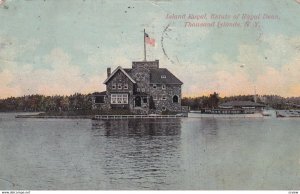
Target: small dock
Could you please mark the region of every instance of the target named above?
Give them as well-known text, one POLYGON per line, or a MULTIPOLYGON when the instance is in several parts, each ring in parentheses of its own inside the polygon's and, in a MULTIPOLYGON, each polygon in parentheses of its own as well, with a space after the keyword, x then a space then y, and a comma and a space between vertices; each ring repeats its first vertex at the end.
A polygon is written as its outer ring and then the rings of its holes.
POLYGON ((96 120, 101 120, 118 119, 148 119, 152 118, 157 119, 174 118, 178 118, 185 117, 187 116, 179 115, 96 115, 91 119, 96 120))
POLYGON ((300 110, 277 110, 276 113, 276 117, 295 117, 300 118, 300 110))

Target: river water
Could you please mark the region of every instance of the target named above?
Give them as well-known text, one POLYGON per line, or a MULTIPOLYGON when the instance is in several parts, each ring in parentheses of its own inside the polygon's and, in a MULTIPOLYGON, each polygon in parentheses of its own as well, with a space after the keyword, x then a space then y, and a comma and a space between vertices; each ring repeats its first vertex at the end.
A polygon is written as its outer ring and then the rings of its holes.
POLYGON ((194 118, 127 120, 93 121, 82 119, 14 119, 15 113, 0 113, 0 190, 8 189, 51 190, 80 190, 111 189, 115 190, 124 189, 172 189, 198 189, 202 190, 213 189, 282 189, 287 190, 300 188, 300 119, 254 118, 194 118))

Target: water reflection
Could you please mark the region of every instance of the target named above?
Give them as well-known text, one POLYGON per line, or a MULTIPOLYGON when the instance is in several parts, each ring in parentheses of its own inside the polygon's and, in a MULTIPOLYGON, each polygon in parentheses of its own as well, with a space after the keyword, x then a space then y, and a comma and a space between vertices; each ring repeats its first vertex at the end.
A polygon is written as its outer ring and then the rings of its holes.
POLYGON ((181 122, 180 118, 175 118, 173 119, 136 119, 114 120, 107 120, 93 121, 92 126, 93 131, 94 130, 98 132, 94 135, 104 135, 108 137, 135 136, 143 137, 144 136, 167 136, 180 135, 181 127, 181 122))
POLYGON ((237 189, 286 189, 299 187, 299 154, 300 140, 299 119, 246 119, 242 118, 234 119, 212 118, 186 118, 161 120, 159 119, 98 121, 93 123, 89 120, 76 119, 15 119, 14 114, 4 115, 0 125, 0 189, 20 190, 24 189, 35 190, 74 190, 143 189, 203 189, 224 189, 228 190, 237 189))
POLYGON ((202 131, 204 135, 206 135, 217 136, 219 127, 218 124, 218 120, 214 118, 205 118, 201 120, 200 130, 202 131))
POLYGON ((180 169, 180 143, 181 119, 161 119, 157 120, 153 119, 129 119, 127 120, 110 120, 94 121, 92 127, 95 138, 99 138, 106 142, 101 142, 103 149, 102 157, 104 160, 103 167, 105 176, 108 178, 109 182, 107 189, 113 188, 116 189, 120 188, 125 189, 141 188, 148 189, 155 189, 164 188, 168 185, 174 184, 175 179, 167 178, 180 169))

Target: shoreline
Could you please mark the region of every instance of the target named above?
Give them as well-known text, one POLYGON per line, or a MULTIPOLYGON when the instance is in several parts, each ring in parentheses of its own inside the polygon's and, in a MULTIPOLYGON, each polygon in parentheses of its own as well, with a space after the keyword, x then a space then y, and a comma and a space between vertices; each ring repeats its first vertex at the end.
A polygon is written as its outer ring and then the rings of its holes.
MULTIPOLYGON (((179 118, 263 118, 266 116, 262 116, 264 115, 257 113, 259 114, 201 114, 189 113, 187 117, 179 116, 176 117, 179 118)), ((27 118, 48 119, 94 119, 95 117, 100 115, 81 115, 73 116, 69 115, 61 116, 52 116, 33 114, 27 114, 23 115, 16 115, 15 118, 27 118)), ((118 119, 145 118, 143 119, 152 118, 174 118, 174 115, 159 115, 155 116, 139 115, 131 115, 126 117, 126 115, 102 115, 100 116, 105 117, 109 116, 112 119, 118 119)))
POLYGON ((33 115, 16 115, 15 118, 34 118, 49 119, 91 119, 95 116, 93 115, 87 115, 71 116, 54 116, 40 115, 37 114, 33 115))
POLYGON ((197 113, 189 113, 189 118, 266 118, 270 116, 264 116, 260 113, 246 114, 213 114, 197 113))

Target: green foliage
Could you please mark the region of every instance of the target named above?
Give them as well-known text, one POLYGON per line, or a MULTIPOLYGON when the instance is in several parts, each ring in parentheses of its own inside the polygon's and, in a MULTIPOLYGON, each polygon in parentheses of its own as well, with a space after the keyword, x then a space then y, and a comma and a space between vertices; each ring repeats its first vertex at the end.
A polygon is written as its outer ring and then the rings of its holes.
MULTIPOLYGON (((126 110, 114 110, 106 111, 96 110, 92 110, 92 103, 91 94, 82 94, 76 93, 69 96, 63 96, 57 95, 53 96, 35 95, 30 95, 19 97, 11 97, 4 99, 0 99, 0 111, 3 112, 47 112, 47 114, 75 115, 104 114, 133 114, 126 110)), ((193 110, 199 110, 203 108, 217 108, 218 104, 229 101, 239 100, 240 101, 254 101, 253 95, 242 95, 225 97, 221 98, 216 92, 208 96, 194 97, 186 97, 182 99, 182 106, 189 106, 193 110)), ((267 105, 269 107, 276 109, 300 109, 300 97, 291 97, 285 98, 280 96, 274 95, 262 95, 257 97, 257 102, 267 105)), ((155 105, 153 99, 150 98, 149 101, 150 109, 155 109, 155 105)))
POLYGON ((0 100, 0 111, 13 111, 36 112, 66 112, 79 111, 92 110, 92 103, 91 94, 84 95, 82 94, 76 93, 69 96, 61 96, 57 95, 53 96, 33 95, 24 96, 20 97, 12 97, 0 100))
MULTIPOLYGON (((239 95, 235 96, 223 97, 224 98, 219 97, 217 93, 213 93, 208 96, 196 97, 186 97, 182 99, 182 105, 185 106, 189 106, 191 110, 199 110, 205 108, 217 108, 217 105, 225 102, 232 101, 254 101, 254 96, 252 95, 239 95)), ((280 96, 274 95, 261 95, 257 97, 257 102, 260 103, 264 104, 271 108, 278 109, 299 109, 300 107, 300 97, 291 97, 285 98, 280 96)))
POLYGON ((191 98, 192 97, 187 98, 183 98, 182 101, 182 105, 184 106, 188 106, 193 110, 199 110, 203 108, 217 108, 220 100, 219 93, 218 95, 215 91, 214 93, 209 95, 210 96, 206 96, 191 98))

